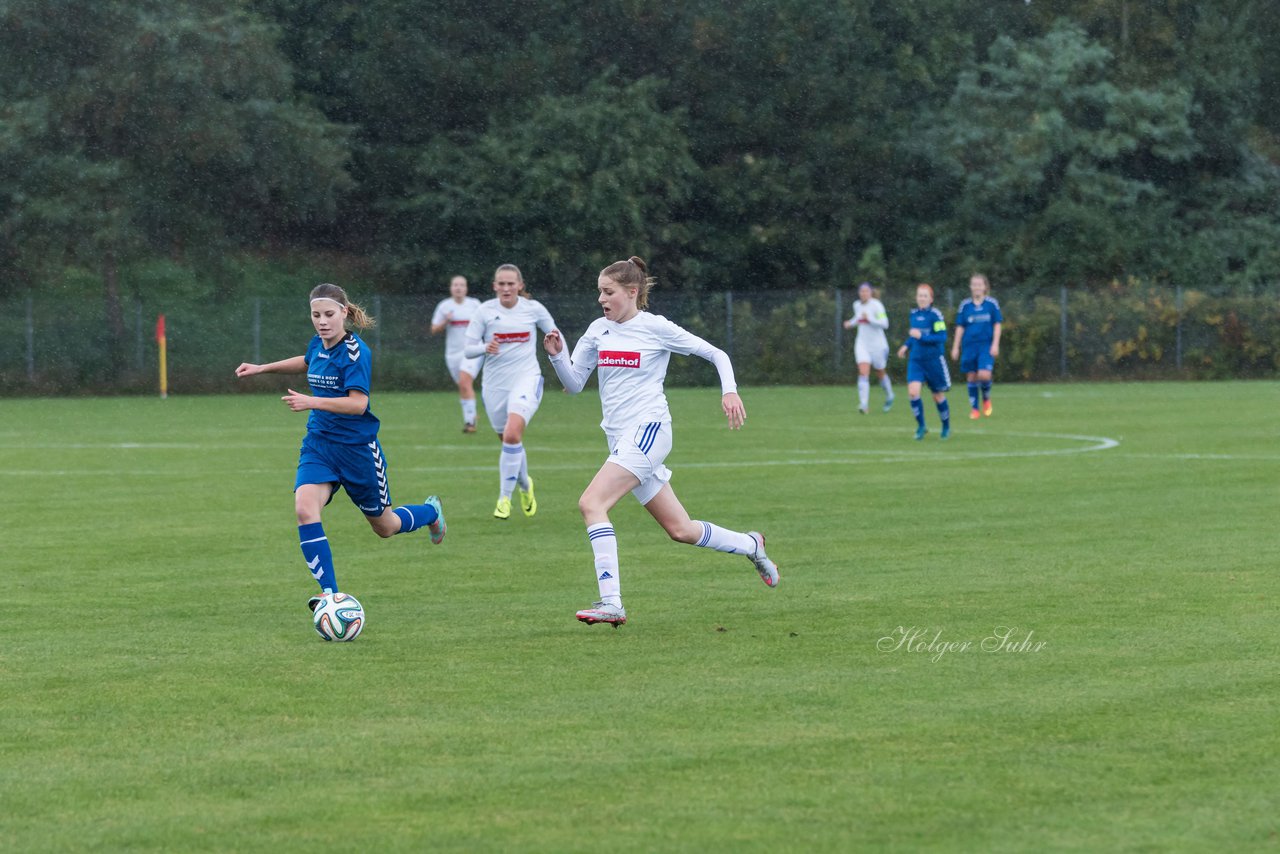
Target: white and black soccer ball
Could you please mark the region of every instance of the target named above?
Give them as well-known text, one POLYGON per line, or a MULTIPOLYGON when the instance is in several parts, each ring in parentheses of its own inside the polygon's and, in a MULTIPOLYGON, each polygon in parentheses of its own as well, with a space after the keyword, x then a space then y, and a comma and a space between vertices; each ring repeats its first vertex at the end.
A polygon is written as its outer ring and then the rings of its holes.
POLYGON ((317 632, 324 640, 344 642, 353 640, 361 634, 366 622, 364 609, 359 601, 349 594, 338 592, 324 597, 313 613, 313 623, 317 632))

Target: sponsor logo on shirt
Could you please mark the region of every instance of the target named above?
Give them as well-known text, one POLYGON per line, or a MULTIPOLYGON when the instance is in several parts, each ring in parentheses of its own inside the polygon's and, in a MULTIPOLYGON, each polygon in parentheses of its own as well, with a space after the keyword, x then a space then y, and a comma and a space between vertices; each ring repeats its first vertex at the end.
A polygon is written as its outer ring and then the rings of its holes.
POLYGON ((469 320, 452 320, 448 322, 450 326, 469 326, 470 322, 469 320))
POLYGON ((500 344, 519 343, 527 342, 531 339, 531 334, 528 330, 523 332, 493 333, 492 340, 500 344))
POLYGON ((638 352, 602 350, 598 356, 598 367, 639 368, 641 364, 641 354, 638 352))

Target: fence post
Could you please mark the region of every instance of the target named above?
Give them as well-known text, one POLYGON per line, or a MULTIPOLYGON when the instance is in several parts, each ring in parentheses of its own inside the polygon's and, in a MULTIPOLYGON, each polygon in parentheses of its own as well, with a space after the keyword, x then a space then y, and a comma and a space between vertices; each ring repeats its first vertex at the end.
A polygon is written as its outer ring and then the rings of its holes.
MULTIPOLYGON (((382 354, 381 338, 382 324, 378 323, 374 325, 374 350, 380 357, 382 354)), ((382 314, 381 307, 381 299, 380 295, 375 295, 373 301, 373 314, 375 318, 381 318, 382 314)))
POLYGON ((34 315, 33 298, 29 294, 26 300, 25 323, 26 358, 26 371, 28 380, 34 383, 35 379, 34 336, 34 315))
POLYGON ((1177 284, 1175 292, 1176 318, 1175 362, 1175 366, 1180 374, 1183 364, 1183 330, 1182 326, 1183 318, 1183 291, 1181 285, 1177 284))
POLYGON ((253 321, 252 325, 253 331, 253 360, 256 364, 261 362, 261 297, 255 297, 253 304, 253 321))
POLYGON ((140 372, 143 367, 145 355, 144 345, 143 322, 143 311, 142 304, 140 299, 135 298, 135 369, 140 372))
POLYGON ((1060 306, 1060 376, 1064 379, 1067 375, 1067 333, 1068 327, 1067 314, 1068 308, 1067 295, 1067 288, 1065 284, 1061 286, 1060 306))
POLYGON ((835 336, 834 359, 834 369, 837 374, 841 371, 842 363, 843 323, 843 302, 841 289, 838 286, 835 290, 835 336))
POLYGON ((725 295, 726 333, 725 339, 726 343, 725 350, 732 360, 734 353, 733 330, 733 296, 732 291, 726 291, 725 295))

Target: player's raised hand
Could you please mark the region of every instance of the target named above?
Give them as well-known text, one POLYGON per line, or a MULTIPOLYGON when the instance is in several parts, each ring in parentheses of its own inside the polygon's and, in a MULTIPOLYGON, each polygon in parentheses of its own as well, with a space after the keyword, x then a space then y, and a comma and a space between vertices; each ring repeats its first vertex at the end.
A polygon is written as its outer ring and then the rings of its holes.
POLYGON ((249 363, 241 363, 235 370, 235 376, 239 378, 255 375, 262 372, 262 366, 257 364, 249 363))
POLYGON ((545 350, 548 355, 553 356, 557 355, 563 350, 564 346, 562 336, 558 330, 553 330, 544 336, 543 345, 545 350))
POLYGON ((730 429, 740 429, 744 424, 746 417, 744 405, 739 395, 735 392, 731 392, 722 396, 722 408, 727 418, 730 429))
POLYGON ((291 389, 288 389, 288 393, 280 399, 294 412, 304 411, 312 408, 312 397, 302 394, 291 389))

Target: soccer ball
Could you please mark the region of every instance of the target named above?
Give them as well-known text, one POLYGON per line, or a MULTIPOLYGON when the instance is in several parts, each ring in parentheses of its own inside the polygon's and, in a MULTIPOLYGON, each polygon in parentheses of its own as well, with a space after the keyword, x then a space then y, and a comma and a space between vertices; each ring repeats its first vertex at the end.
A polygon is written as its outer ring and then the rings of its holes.
POLYGON ((356 598, 346 593, 338 592, 326 596, 313 613, 313 624, 318 634, 326 641, 351 641, 360 635, 366 621, 363 607, 356 598))

